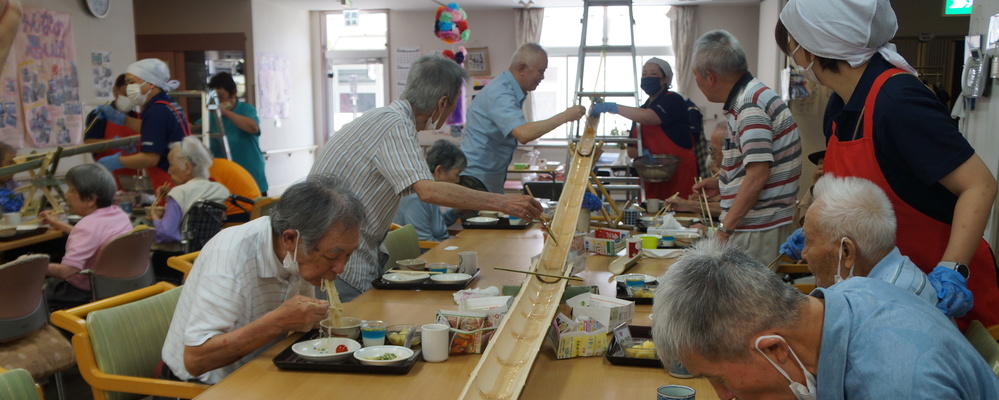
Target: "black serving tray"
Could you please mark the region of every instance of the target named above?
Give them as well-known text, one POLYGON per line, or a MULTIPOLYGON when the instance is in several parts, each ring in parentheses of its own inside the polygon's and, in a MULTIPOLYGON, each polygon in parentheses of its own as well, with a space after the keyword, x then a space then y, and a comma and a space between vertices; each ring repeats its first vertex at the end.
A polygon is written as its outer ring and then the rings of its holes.
MULTIPOLYGON (((616 298, 624 300, 632 301, 637 305, 649 305, 653 304, 653 298, 637 297, 633 297, 629 296, 625 283, 620 282, 616 282, 616 298)), ((646 283, 646 286, 654 286, 658 284, 656 281, 646 283)))
POLYGON ((462 227, 465 229, 495 229, 518 230, 522 230, 528 228, 532 223, 511 224, 509 218, 499 218, 497 222, 490 224, 480 224, 470 223, 466 221, 462 220, 462 227))
POLYGON ((384 280, 380 277, 376 278, 372 283, 373 287, 384 290, 446 290, 455 291, 464 289, 474 280, 475 280, 481 271, 480 269, 468 280, 464 282, 450 283, 439 283, 429 279, 421 282, 411 283, 390 282, 384 280))
POLYGON ((401 365, 381 366, 363 365, 357 359, 352 357, 340 363, 321 363, 305 360, 298 356, 291 348, 295 343, 318 338, 321 333, 317 328, 306 333, 273 358, 273 363, 281 370, 304 371, 333 372, 356 373, 387 374, 402 375, 409 373, 421 355, 421 350, 414 350, 414 354, 401 365))
POLYGON ((46 232, 49 228, 46 226, 41 226, 37 228, 30 230, 16 230, 14 234, 10 236, 4 237, 0 237, 0 242, 7 242, 25 238, 28 237, 39 235, 46 232))
MULTIPOLYGON (((658 359, 649 359, 626 357, 622 348, 617 342, 616 336, 612 335, 611 341, 605 354, 605 358, 613 365, 621 365, 645 367, 659 368, 663 368, 662 362, 658 359)), ((628 327, 633 338, 651 340, 651 327, 645 326, 641 326, 629 325, 628 327)))

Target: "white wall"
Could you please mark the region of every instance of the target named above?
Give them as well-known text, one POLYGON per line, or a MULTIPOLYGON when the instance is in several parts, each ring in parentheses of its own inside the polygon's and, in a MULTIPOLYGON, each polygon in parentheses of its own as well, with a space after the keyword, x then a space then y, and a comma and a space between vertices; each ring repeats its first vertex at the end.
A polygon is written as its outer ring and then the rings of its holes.
MULTIPOLYGON (((262 134, 260 138, 261 148, 266 151, 311 146, 315 144, 314 128, 313 90, 320 90, 314 77, 311 48, 318 47, 318 31, 312 32, 309 11, 293 9, 263 0, 252 0, 252 20, 254 44, 254 58, 264 54, 282 55, 291 61, 291 118, 280 122, 278 127, 274 119, 261 119, 260 123, 262 134)), ((278 195, 288 186, 306 176, 314 161, 314 154, 306 152, 294 152, 270 157, 266 162, 266 175, 270 186, 269 195, 278 195)))
POLYGON ((776 44, 774 36, 774 28, 779 19, 779 15, 785 0, 763 0, 759 6, 758 52, 757 77, 768 86, 777 89, 780 81, 780 71, 784 68, 785 57, 776 44))
MULTIPOLYGON (((999 169, 999 141, 997 137, 996 126, 999 126, 999 101, 995 98, 999 93, 999 80, 992 79, 987 83, 992 97, 985 97, 977 100, 976 109, 968 112, 963 131, 977 153, 981 157, 992 173, 994 177, 999 169)), ((988 2, 976 2, 970 22, 968 34, 980 34, 987 35, 990 16, 999 13, 999 2, 990 1, 988 2)), ((999 240, 999 215, 993 206, 993 215, 989 225, 986 229, 985 237, 994 247, 999 240)))

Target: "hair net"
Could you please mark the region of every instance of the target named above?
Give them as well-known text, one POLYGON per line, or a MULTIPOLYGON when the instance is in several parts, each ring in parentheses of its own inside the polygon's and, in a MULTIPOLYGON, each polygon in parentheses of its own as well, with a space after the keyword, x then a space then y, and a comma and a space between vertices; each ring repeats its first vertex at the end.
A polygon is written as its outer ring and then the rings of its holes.
POLYGON ((168 66, 162 61, 158 59, 143 59, 133 63, 127 68, 126 72, 135 76, 168 92, 174 90, 180 86, 178 80, 170 80, 170 72, 168 66))
POLYGON ((780 19, 793 37, 803 48, 820 57, 846 61, 854 68, 868 61, 876 53, 880 53, 889 63, 916 75, 915 69, 908 64, 902 56, 895 51, 895 46, 889 42, 894 36, 897 29, 897 20, 888 0, 791 0, 780 13, 780 19))
POLYGON ((672 79, 674 75, 670 64, 666 61, 657 57, 653 57, 647 61, 658 65, 668 79, 669 83, 667 87, 671 86, 672 79))

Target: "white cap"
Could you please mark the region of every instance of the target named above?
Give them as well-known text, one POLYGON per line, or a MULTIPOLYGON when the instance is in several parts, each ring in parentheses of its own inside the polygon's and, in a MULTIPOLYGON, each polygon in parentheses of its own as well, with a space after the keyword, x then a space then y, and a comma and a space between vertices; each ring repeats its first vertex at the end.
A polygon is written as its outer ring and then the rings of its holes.
POLYGON ((168 66, 162 61, 158 59, 154 59, 150 58, 137 61, 133 63, 127 68, 126 72, 135 76, 168 92, 176 89, 181 84, 176 80, 169 80, 170 76, 170 72, 168 66))
POLYGON ((670 64, 666 61, 657 57, 653 57, 647 61, 658 65, 664 74, 664 76, 668 78, 667 89, 671 86, 672 79, 674 75, 670 64))
POLYGON ((897 30, 897 19, 888 0, 790 0, 780 14, 780 19, 796 42, 813 54, 826 58, 845 61, 853 67, 861 65, 869 60, 875 53, 879 53, 890 63, 913 74, 917 73, 895 49, 894 45, 888 42, 894 37, 897 30))

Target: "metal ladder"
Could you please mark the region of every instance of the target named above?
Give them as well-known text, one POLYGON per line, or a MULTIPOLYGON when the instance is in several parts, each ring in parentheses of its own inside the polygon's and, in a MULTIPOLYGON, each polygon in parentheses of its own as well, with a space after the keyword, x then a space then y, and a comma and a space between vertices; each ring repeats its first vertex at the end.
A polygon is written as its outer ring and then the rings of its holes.
MULTIPOLYGON (((575 104, 581 104, 585 98, 596 99, 633 97, 636 106, 640 105, 639 82, 640 73, 638 69, 637 58, 635 43, 633 6, 631 0, 583 0, 582 32, 577 60, 577 76, 575 82, 575 104), (587 91, 584 85, 584 68, 586 61, 586 55, 596 55, 614 54, 630 54, 632 58, 633 91, 587 91), (629 19, 630 45, 608 45, 608 36, 606 24, 602 38, 603 43, 599 45, 590 45, 586 44, 589 19, 589 13, 590 7, 627 7, 629 19)), ((644 188, 640 183, 638 177, 609 177, 614 184, 604 186, 611 191, 639 192, 644 198, 644 188)), ((636 134, 636 139, 624 137, 605 135, 597 135, 596 140, 604 143, 629 144, 635 144, 640 155, 643 149, 640 134, 636 134)), ((584 125, 582 121, 574 122, 574 134, 570 141, 578 142, 581 136, 581 130, 584 125)))

